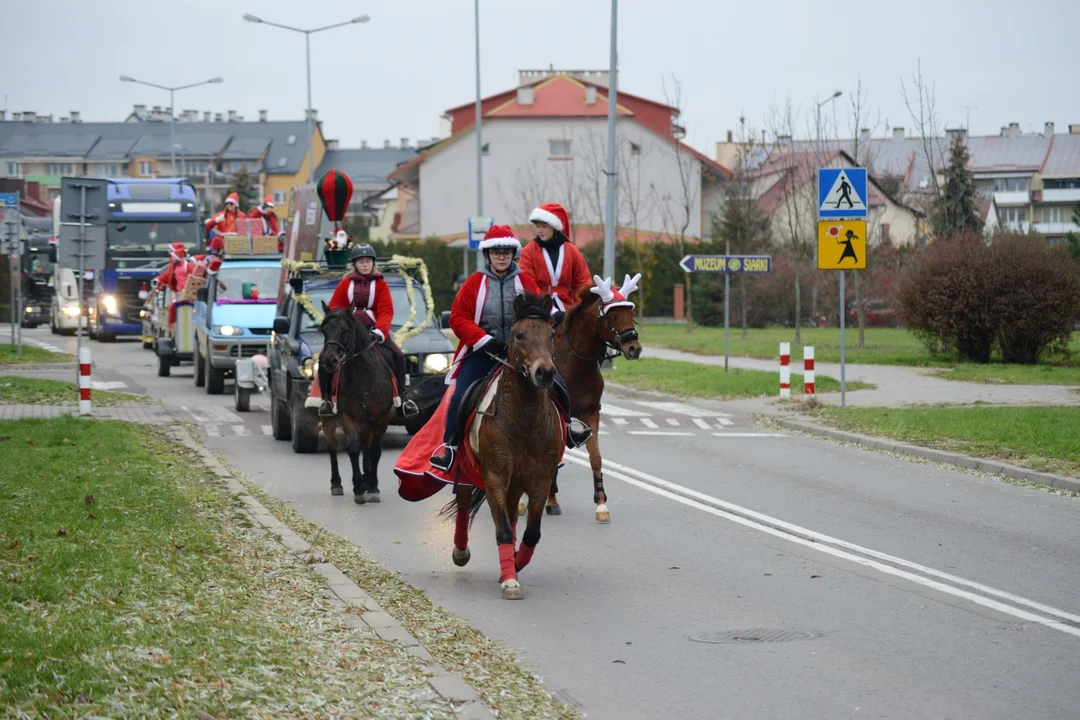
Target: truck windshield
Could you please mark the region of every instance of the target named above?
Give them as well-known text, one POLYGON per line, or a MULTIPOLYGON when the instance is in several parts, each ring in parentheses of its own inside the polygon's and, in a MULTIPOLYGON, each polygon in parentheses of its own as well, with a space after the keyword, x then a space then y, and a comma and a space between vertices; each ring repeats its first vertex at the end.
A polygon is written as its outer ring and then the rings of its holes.
POLYGON ((32 276, 47 276, 52 274, 54 265, 50 259, 48 250, 42 249, 30 249, 24 256, 24 272, 32 276))
POLYGON ((167 254, 169 245, 175 242, 183 242, 188 249, 194 249, 200 241, 200 235, 197 225, 190 220, 176 221, 116 220, 107 223, 107 241, 110 250, 124 252, 137 252, 159 254, 167 254))
POLYGON ((247 300, 256 299, 253 295, 253 290, 257 290, 257 299, 277 299, 281 268, 266 268, 224 268, 216 275, 215 302, 219 302, 223 300, 247 300))

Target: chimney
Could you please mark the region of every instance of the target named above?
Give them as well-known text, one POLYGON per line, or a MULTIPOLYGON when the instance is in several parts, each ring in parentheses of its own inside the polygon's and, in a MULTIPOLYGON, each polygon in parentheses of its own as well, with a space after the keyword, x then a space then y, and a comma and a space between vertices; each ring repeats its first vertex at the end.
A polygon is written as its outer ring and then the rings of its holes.
POLYGON ((531 87, 519 87, 517 90, 517 101, 519 105, 523 105, 530 106, 534 104, 534 88, 530 86, 531 87))
POLYGON ((261 109, 258 111, 259 117, 259 122, 268 122, 268 110, 261 109))
POLYGON ((778 135, 777 140, 778 144, 786 147, 790 145, 792 139, 792 135, 778 135))
POLYGON ((133 104, 133 113, 140 114, 145 113, 147 106, 144 104, 133 104))
POLYGON ((366 140, 362 140, 361 143, 361 149, 367 149, 369 148, 368 141, 366 140))
POLYGON ((59 123, 63 124, 67 124, 71 122, 68 116, 61 116, 59 119, 59 123))
POLYGON ((869 140, 871 135, 869 128, 860 128, 859 135, 860 140, 869 140))
POLYGON ((12 115, 12 119, 11 117, 12 122, 21 122, 21 118, 22 116, 21 112, 13 112, 12 115))
POLYGON ((1053 136, 1055 129, 1055 124, 1053 121, 1049 121, 1044 124, 1044 136, 1053 136))
POLYGON ((35 111, 23 111, 23 122, 36 122, 37 117, 35 111))
POLYGON ((905 136, 903 127, 894 127, 892 130, 892 138, 895 140, 899 139, 900 140, 904 139, 905 136))
POLYGON ((335 151, 339 150, 340 146, 340 141, 337 139, 326 139, 326 151, 335 151))
POLYGON ((224 121, 224 117, 222 113, 215 113, 214 116, 214 121, 215 123, 219 123, 224 121))
POLYGON ((208 122, 208 123, 212 121, 212 113, 209 111, 204 111, 203 114, 203 122, 208 122))
POLYGON ((597 101, 597 94, 596 87, 590 85, 585 87, 585 105, 595 105, 597 101))
POLYGON ((726 133, 726 142, 730 144, 731 143, 733 143, 733 131, 729 129, 726 133))
POLYGON ((1080 135, 1080 124, 1069 124, 1069 134, 1076 134, 1080 135))
POLYGON ((955 137, 959 137, 962 142, 966 142, 967 136, 967 131, 963 128, 954 128, 952 129, 946 129, 945 132, 951 143, 955 137))
POLYGON ((74 123, 78 123, 82 122, 81 120, 80 111, 70 111, 70 122, 74 123))
POLYGON ((237 112, 231 109, 227 110, 228 122, 237 122, 237 112))
POLYGON ((404 137, 400 138, 400 148, 403 149, 408 149, 409 147, 408 138, 404 137))
POLYGON ((391 142, 389 139, 385 139, 384 142, 384 149, 390 149, 391 147, 391 142))
POLYGON ((1020 128, 1018 122, 1010 122, 1009 125, 1002 128, 1001 135, 1005 137, 1017 137, 1020 133, 1020 128))
POLYGON ((309 114, 306 110, 305 113, 305 120, 310 116, 311 122, 318 122, 318 109, 311 109, 309 114))

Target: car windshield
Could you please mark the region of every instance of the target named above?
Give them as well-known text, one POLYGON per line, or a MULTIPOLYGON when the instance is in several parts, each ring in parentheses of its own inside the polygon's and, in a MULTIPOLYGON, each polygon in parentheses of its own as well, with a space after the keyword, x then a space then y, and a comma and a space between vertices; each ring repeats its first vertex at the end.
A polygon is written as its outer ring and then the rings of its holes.
POLYGON ((107 223, 107 241, 110 249, 129 251, 139 251, 157 253, 167 253, 170 243, 183 242, 189 250, 195 248, 201 239, 197 224, 189 220, 176 222, 132 221, 111 221, 107 223))
POLYGON ((25 270, 28 274, 35 275, 48 275, 52 274, 54 265, 50 259, 48 250, 31 250, 24 256, 25 270))
POLYGON ((215 275, 216 283, 214 298, 216 303, 227 300, 277 299, 278 289, 281 273, 279 268, 266 267, 262 268, 231 268, 223 267, 219 273, 215 275))
MULTIPOLYGON (((408 321, 410 313, 410 308, 406 288, 402 285, 390 285, 392 299, 394 304, 394 316, 392 320, 392 327, 400 327, 408 321)), ((426 304, 422 288, 414 283, 413 290, 413 295, 416 308, 415 323, 423 322, 426 312, 426 304)), ((333 293, 333 288, 311 290, 309 293, 313 306, 321 310, 323 300, 328 303, 333 293)), ((304 311, 301 332, 319 329, 319 322, 304 311)))
MULTIPOLYGON (((308 293, 312 306, 321 312, 323 302, 329 303, 334 291, 333 287, 310 290, 308 293)), ((305 310, 301 314, 302 322, 300 331, 303 332, 317 331, 321 321, 314 318, 305 310)))

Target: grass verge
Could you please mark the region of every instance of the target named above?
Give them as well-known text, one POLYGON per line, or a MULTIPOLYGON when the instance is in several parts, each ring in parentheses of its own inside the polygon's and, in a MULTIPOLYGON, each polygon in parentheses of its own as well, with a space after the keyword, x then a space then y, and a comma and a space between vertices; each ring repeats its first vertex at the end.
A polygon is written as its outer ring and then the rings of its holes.
MULTIPOLYGON (((61 381, 15 376, 0 376, 0 404, 65 405, 76 405, 79 398, 77 389, 74 383, 61 381)), ((125 403, 145 403, 150 401, 147 396, 96 390, 92 392, 92 402, 99 406, 113 406, 125 403)))
POLYGON ((21 354, 16 353, 17 347, 12 344, 0 344, 0 365, 9 365, 55 363, 74 362, 74 357, 67 354, 54 352, 23 344, 21 354))
POLYGON ((1022 407, 976 406, 959 408, 846 408, 823 408, 814 414, 834 427, 869 435, 883 436, 919 445, 980 457, 993 458, 1033 469, 1080 477, 1080 408, 1062 407, 1022 407))
MULTIPOLYGON (((643 390, 649 390, 689 397, 717 399, 730 399, 763 396, 779 396, 779 373, 772 372, 738 369, 731 368, 726 374, 721 368, 689 362, 654 359, 646 357, 636 361, 616 360, 616 368, 606 373, 605 377, 612 382, 643 390)), ((817 375, 815 385, 816 392, 839 392, 840 382, 830 377, 817 375)), ((791 394, 802 394, 804 390, 802 376, 791 373, 791 394)), ((874 388, 870 384, 848 381, 847 391, 874 388)))
MULTIPOLYGON (((582 716, 573 708, 554 701, 538 676, 517 663, 514 655, 495 641, 430 601, 426 595, 371 559, 352 543, 307 520, 286 503, 268 494, 257 485, 240 476, 248 491, 268 508, 276 517, 319 550, 400 622, 435 658, 438 663, 449 671, 460 675, 476 689, 485 703, 498 710, 500 718, 528 720, 535 718, 576 719, 582 716)), ((498 593, 497 572, 492 577, 491 593, 498 593)))
POLYGON ((962 364, 950 369, 943 369, 938 372, 938 376, 949 380, 990 384, 1059 385, 1080 385, 1080 365, 1045 364, 1031 365, 1019 365, 991 363, 986 365, 974 364, 962 364))
POLYGON ((453 717, 449 706, 430 691, 419 659, 367 632, 350 628, 324 596, 325 583, 264 533, 255 531, 237 503, 198 460, 152 428, 113 422, 60 418, 0 422, 0 453, 6 458, 0 484, 0 707, 13 717, 195 717, 199 711, 220 717, 453 717))

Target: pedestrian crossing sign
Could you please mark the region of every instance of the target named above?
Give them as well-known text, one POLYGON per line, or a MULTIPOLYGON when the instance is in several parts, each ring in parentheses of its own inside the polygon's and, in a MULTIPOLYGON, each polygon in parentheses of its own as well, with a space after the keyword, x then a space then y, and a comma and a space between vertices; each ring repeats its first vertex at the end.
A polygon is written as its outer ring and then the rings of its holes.
POLYGON ((867 223, 863 220, 823 220, 818 222, 818 270, 853 270, 866 268, 866 239, 867 223))
POLYGON ((867 172, 865 168, 818 168, 819 219, 867 219, 867 172))

